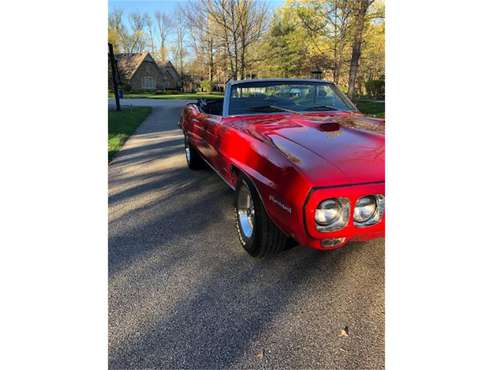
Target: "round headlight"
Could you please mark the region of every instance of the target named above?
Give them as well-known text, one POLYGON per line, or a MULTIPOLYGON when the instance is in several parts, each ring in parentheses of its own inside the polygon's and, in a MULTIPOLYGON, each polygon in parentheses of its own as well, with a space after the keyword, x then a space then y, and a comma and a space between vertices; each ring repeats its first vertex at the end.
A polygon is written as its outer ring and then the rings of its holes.
POLYGON ((316 210, 315 214, 315 218, 316 222, 320 225, 326 226, 331 224, 338 220, 341 215, 341 206, 339 202, 335 199, 330 199, 321 203, 316 210))
POLYGON ((375 214, 377 210, 377 199, 373 196, 367 196, 359 199, 356 203, 354 211, 354 220, 359 223, 363 223, 371 219, 375 214))

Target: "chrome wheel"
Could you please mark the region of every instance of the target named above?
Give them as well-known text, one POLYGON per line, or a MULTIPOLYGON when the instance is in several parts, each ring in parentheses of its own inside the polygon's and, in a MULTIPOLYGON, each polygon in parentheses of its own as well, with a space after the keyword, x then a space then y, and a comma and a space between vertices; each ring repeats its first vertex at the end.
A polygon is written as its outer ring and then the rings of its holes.
POLYGON ((187 139, 185 139, 185 150, 186 158, 187 162, 190 162, 190 149, 189 144, 187 139))
POLYGON ((237 211, 239 223, 242 232, 246 238, 250 238, 253 234, 254 224, 255 211, 253 199, 251 194, 247 186, 243 185, 240 190, 238 196, 238 202, 237 211))

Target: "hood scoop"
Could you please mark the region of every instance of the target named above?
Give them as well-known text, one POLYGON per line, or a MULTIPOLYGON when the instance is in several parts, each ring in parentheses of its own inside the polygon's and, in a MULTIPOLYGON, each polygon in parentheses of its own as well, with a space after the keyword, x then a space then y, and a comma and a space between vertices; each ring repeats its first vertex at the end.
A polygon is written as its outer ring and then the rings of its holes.
POLYGON ((340 125, 338 122, 332 121, 331 122, 327 122, 319 124, 318 127, 319 130, 325 132, 330 132, 337 131, 340 129, 340 125))

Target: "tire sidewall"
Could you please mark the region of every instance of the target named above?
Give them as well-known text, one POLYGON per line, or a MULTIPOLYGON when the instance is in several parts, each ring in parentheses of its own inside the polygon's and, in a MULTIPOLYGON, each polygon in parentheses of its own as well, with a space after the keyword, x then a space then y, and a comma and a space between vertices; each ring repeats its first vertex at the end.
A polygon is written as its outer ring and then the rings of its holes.
POLYGON ((185 155, 188 167, 193 170, 203 169, 203 161, 202 159, 195 148, 190 141, 187 135, 185 133, 184 137, 185 155), (188 146, 189 153, 189 157, 187 157, 186 153, 186 149, 188 146))

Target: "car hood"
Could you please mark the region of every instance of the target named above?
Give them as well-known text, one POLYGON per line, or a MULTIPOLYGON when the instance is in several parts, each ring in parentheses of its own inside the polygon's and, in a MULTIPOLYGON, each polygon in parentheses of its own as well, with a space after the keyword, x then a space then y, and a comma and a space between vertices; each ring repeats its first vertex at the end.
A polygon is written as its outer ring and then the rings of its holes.
POLYGON ((248 124, 249 133, 262 140, 269 142, 277 148, 317 186, 322 186, 342 184, 351 184, 384 181, 385 161, 385 152, 384 121, 380 119, 373 119, 358 113, 336 112, 319 114, 290 114, 273 117, 260 116, 252 118, 254 124, 248 124))

